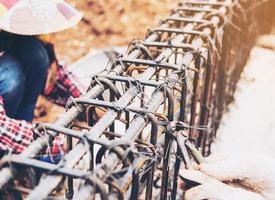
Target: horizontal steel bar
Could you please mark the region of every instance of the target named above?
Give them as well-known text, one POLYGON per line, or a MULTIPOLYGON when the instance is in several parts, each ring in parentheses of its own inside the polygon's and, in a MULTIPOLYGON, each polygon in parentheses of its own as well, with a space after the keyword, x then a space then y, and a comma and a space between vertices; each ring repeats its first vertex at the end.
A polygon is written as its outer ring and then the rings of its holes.
POLYGON ((199 31, 191 30, 192 31, 188 30, 185 30, 177 28, 154 28, 149 30, 152 32, 156 32, 167 33, 185 34, 200 36, 204 36, 209 37, 209 35, 203 32, 199 31))
POLYGON ((46 162, 21 156, 22 155, 18 155, 14 154, 10 156, 5 158, 6 159, 1 160, 1 165, 6 164, 4 163, 17 164, 23 166, 33 167, 42 170, 46 170, 48 174, 70 176, 70 177, 83 179, 87 177, 88 177, 89 173, 86 171, 82 171, 75 169, 67 168, 46 162))
POLYGON ((129 82, 133 84, 138 84, 142 85, 147 86, 157 87, 164 83, 163 81, 159 81, 149 80, 151 81, 140 79, 142 78, 137 78, 125 76, 121 76, 105 75, 99 75, 99 77, 103 77, 109 79, 113 81, 125 82, 125 83, 129 82))
POLYGON ((223 7, 227 7, 231 5, 233 5, 228 1, 218 2, 202 1, 188 0, 189 1, 185 2, 188 6, 188 4, 195 5, 201 5, 208 6, 223 7))
POLYGON ((167 42, 141 42, 143 45, 151 47, 158 47, 173 48, 180 48, 190 50, 199 51, 199 49, 195 49, 192 45, 188 44, 173 44, 173 43, 169 41, 167 42))
POLYGON ((191 23, 206 24, 211 24, 209 25, 214 24, 210 21, 206 20, 197 20, 192 18, 182 17, 168 17, 163 21, 167 21, 180 22, 191 23))
POLYGON ((182 7, 177 7, 177 8, 173 10, 176 12, 181 11, 188 12, 186 11, 190 12, 203 13, 210 13, 210 12, 214 13, 219 11, 220 10, 208 8, 196 7, 180 6, 182 7))
POLYGON ((151 112, 146 109, 142 108, 138 108, 131 106, 121 107, 119 106, 115 103, 106 101, 90 99, 78 98, 77 98, 73 100, 74 102, 74 104, 86 104, 94 106, 102 107, 114 110, 118 112, 118 113, 125 112, 132 112, 146 115, 146 114, 151 113, 151 112))
POLYGON ((159 63, 156 61, 140 59, 121 59, 121 61, 129 64, 146 65, 150 65, 148 66, 153 67, 166 68, 176 70, 180 69, 178 65, 171 64, 169 63, 164 63, 166 62, 159 63))
POLYGON ((48 130, 52 131, 56 133, 61 133, 66 135, 69 136, 76 138, 93 143, 107 147, 111 145, 111 143, 109 140, 98 138, 97 139, 93 138, 88 135, 85 134, 85 132, 76 131, 71 129, 65 128, 50 124, 40 124, 41 128, 42 127, 41 131, 48 131, 48 130))

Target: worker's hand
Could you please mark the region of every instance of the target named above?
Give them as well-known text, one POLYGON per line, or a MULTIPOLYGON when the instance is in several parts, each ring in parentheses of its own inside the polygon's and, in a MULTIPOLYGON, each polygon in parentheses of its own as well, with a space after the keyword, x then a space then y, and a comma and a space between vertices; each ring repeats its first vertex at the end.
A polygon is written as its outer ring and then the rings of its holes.
POLYGON ((54 86, 56 83, 58 76, 57 72, 58 68, 58 64, 55 62, 53 62, 50 67, 48 71, 48 74, 45 86, 46 90, 51 90, 55 87, 54 86))
POLYGON ((248 195, 254 196, 259 199, 274 199, 275 195, 275 160, 268 156, 257 154, 239 153, 234 154, 217 154, 210 157, 206 159, 208 163, 200 164, 197 168, 206 175, 220 181, 208 181, 200 186, 187 191, 186 196, 187 199, 196 193, 201 196, 210 194, 213 195, 206 198, 223 199, 228 199, 228 195, 230 196, 234 195, 238 195, 237 198, 230 198, 233 199, 254 199, 248 195), (231 186, 225 184, 235 185, 235 188, 231 186), (242 197, 241 195, 248 196, 247 198, 242 197), (245 188, 245 190, 240 188, 245 188), (222 182, 227 183, 223 184, 222 182))

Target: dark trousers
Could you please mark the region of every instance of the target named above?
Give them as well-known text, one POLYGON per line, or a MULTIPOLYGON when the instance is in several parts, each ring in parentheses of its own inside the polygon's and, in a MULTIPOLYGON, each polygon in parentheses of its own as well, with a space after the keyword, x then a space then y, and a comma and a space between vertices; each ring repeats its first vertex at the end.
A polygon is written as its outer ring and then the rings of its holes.
POLYGON ((4 107, 6 110, 8 116, 12 118, 25 120, 30 122, 33 120, 33 116, 35 105, 37 101, 38 97, 42 92, 46 81, 48 69, 50 65, 48 54, 45 47, 40 41, 33 37, 19 36, 14 43, 10 49, 2 56, 0 56, 0 96, 2 96, 4 100, 4 107))

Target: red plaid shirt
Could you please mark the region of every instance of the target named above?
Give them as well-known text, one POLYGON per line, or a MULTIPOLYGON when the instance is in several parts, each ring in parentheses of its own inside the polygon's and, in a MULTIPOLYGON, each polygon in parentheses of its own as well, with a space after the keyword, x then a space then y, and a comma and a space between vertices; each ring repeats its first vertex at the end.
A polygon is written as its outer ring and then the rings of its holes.
MULTIPOLYGON (((28 122, 21 120, 15 120, 7 117, 3 106, 3 100, 0 95, 0 150, 5 151, 10 151, 14 153, 20 153, 26 149, 30 144, 33 141, 35 133, 33 133, 34 125, 28 122)), ((56 103, 60 105, 65 105, 69 97, 79 97, 82 93, 80 87, 76 84, 77 82, 71 73, 65 70, 63 66, 59 65, 57 72, 57 80, 53 88, 45 94, 47 98, 56 103)), ((62 146, 62 142, 59 137, 56 137, 52 144, 51 151, 54 154, 58 153, 60 149, 60 146, 62 146)))
POLYGON ((1 96, 0 99, 0 150, 16 152, 14 153, 20 153, 33 141, 33 137, 34 135, 32 130, 33 128, 32 124, 25 121, 19 120, 9 119, 11 118, 7 117, 3 106, 3 100, 1 96))
POLYGON ((80 96, 85 93, 84 88, 79 82, 76 78, 71 72, 67 71, 63 65, 58 65, 57 72, 57 79, 53 87, 45 89, 44 94, 47 99, 59 105, 64 106, 65 106, 69 98, 72 97, 76 98, 80 96))

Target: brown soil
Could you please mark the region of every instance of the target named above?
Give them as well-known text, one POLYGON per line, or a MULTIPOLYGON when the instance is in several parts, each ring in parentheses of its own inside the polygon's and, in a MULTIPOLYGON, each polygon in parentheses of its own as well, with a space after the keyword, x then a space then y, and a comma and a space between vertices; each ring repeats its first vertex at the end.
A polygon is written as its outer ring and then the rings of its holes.
POLYGON ((117 46, 127 45, 133 38, 143 38, 146 32, 147 28, 158 23, 158 21, 169 14, 169 10, 175 5, 175 1, 171 0, 140 0, 136 1, 132 0, 106 0, 102 1, 94 0, 67 0, 84 13, 84 17, 78 26, 69 30, 55 34, 54 39, 56 45, 56 49, 61 58, 64 58, 70 62, 75 61, 85 54, 92 48, 101 48, 115 45, 117 46))
MULTIPOLYGON (((106 0, 102 1, 94 0, 67 0, 73 5, 84 13, 84 17, 78 26, 66 31, 58 33, 53 35, 53 39, 57 53, 59 59, 63 59, 69 63, 72 63, 86 54, 93 48, 101 48, 113 46, 123 46, 128 45, 131 40, 138 38, 144 38, 147 29, 152 26, 157 24, 159 20, 168 15, 170 10, 175 6, 176 1, 172 0, 140 0, 136 1, 132 0, 106 0)), ((42 118, 38 118, 34 121, 52 122, 56 120, 59 114, 63 112, 63 108, 58 107, 48 102, 43 98, 39 99, 39 105, 44 105, 48 114, 42 118)))

